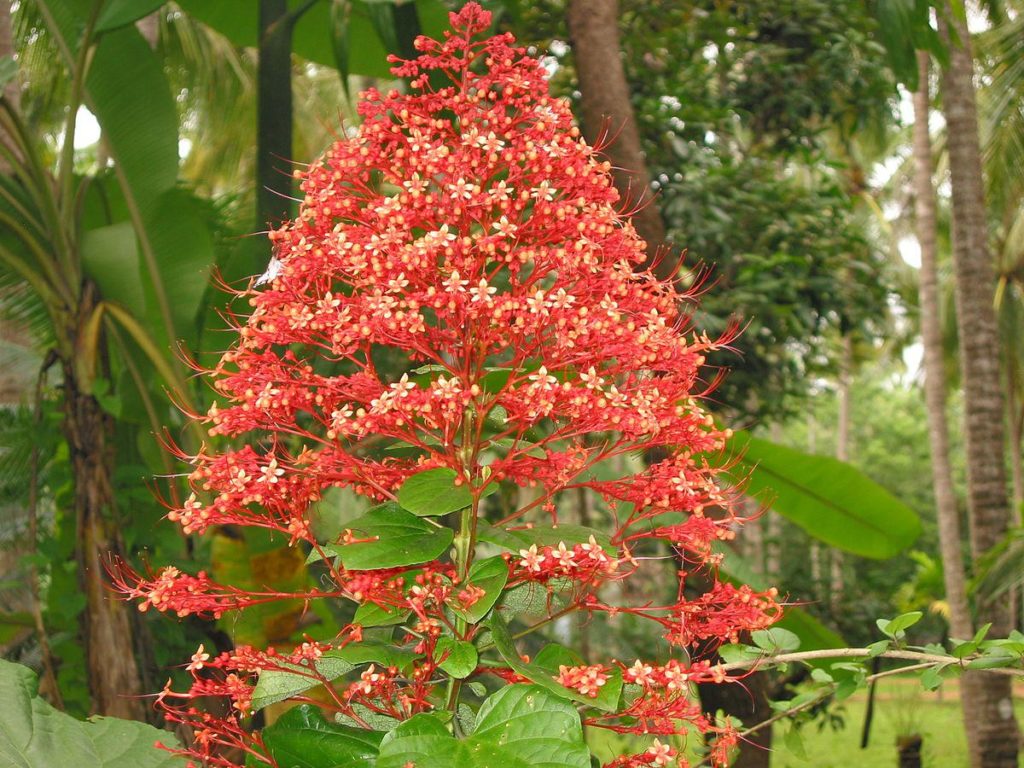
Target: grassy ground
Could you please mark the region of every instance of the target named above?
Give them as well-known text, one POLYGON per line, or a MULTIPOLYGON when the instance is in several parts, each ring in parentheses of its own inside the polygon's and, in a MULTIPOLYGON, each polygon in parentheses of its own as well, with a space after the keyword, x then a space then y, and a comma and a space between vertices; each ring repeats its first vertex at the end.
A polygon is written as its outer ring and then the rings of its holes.
MULTIPOLYGON (((817 723, 808 724, 801 731, 805 757, 798 756, 783 743, 783 728, 775 730, 777 743, 772 760, 772 768, 897 768, 895 741, 899 734, 917 732, 923 736, 923 768, 968 768, 965 738, 956 684, 947 682, 940 693, 926 693, 913 681, 892 680, 881 683, 876 699, 876 708, 868 747, 862 751, 859 747, 867 695, 860 693, 850 698, 835 712, 842 715, 845 725, 841 730, 819 729, 817 723)), ((617 739, 593 733, 591 740, 592 749, 604 761, 627 750, 630 746, 617 739)), ((1015 698, 1019 721, 1024 722, 1024 690, 1017 690, 1015 698)))

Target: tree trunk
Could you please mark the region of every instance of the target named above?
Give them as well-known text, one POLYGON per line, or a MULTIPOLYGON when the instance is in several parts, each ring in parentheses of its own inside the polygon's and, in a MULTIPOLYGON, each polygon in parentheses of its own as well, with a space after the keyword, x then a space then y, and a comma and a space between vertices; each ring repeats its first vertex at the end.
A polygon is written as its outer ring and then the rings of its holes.
POLYGON ((914 96, 913 150, 916 232, 921 251, 919 281, 920 324, 924 350, 923 361, 925 375, 924 390, 928 423, 931 465, 946 596, 950 611, 950 629, 954 637, 965 638, 974 633, 967 597, 959 516, 950 463, 949 430, 947 419, 945 369, 940 316, 936 234, 936 210, 932 176, 933 169, 928 120, 930 99, 928 90, 929 56, 928 52, 918 52, 919 87, 914 96))
MULTIPOLYGON (((965 397, 965 434, 969 514, 972 525, 972 557, 976 560, 1004 537, 1011 519, 1007 494, 1005 465, 1004 412, 999 361, 998 330, 993 304, 994 271, 987 241, 987 225, 973 77, 971 43, 965 19, 958 18, 947 0, 944 14, 939 13, 940 33, 949 48, 950 61, 942 76, 943 106, 947 127, 947 144, 952 186, 954 275, 961 372, 965 397), (953 24, 957 41, 952 45, 949 24, 953 24)), ((979 768, 1016 768, 1020 732, 1014 716, 1010 678, 989 673, 965 674, 962 685, 968 734, 972 734, 972 763, 979 768), (979 704, 968 709, 971 700, 979 704)), ((1005 637, 1011 628, 1009 606, 1004 602, 978 606, 978 623, 992 622, 992 637, 1005 637)))
MULTIPOLYGON (((838 414, 836 456, 838 460, 845 462, 850 461, 850 432, 852 413, 852 379, 854 367, 853 337, 847 332, 842 338, 842 343, 838 384, 838 414)), ((830 551, 830 580, 829 591, 830 605, 834 613, 838 611, 844 589, 843 554, 837 548, 830 551)))
MULTIPOLYGON (((143 691, 134 653, 135 647, 130 605, 113 594, 104 577, 104 560, 116 552, 114 530, 110 515, 113 500, 111 478, 111 451, 108 441, 112 424, 94 397, 81 389, 74 359, 63 362, 64 384, 64 433, 68 444, 74 482, 74 502, 77 535, 76 552, 80 584, 87 601, 82 617, 92 709, 95 714, 144 720, 147 709, 141 696, 143 691)), ((83 293, 79 314, 79 318, 89 318, 95 306, 94 292, 87 287, 83 293)))
POLYGON ((291 174, 293 101, 291 82, 291 21, 289 17, 287 0, 259 0, 259 21, 260 37, 257 80, 258 133, 257 138, 257 226, 277 226, 291 217, 292 178, 291 174))
POLYGON ((678 267, 675 258, 657 258, 666 241, 666 231, 651 188, 651 179, 641 147, 639 133, 620 53, 617 0, 570 0, 567 11, 567 21, 581 95, 581 118, 583 134, 591 145, 600 146, 612 164, 614 184, 625 204, 626 212, 633 211, 630 220, 640 236, 645 240, 649 262, 662 280, 674 276, 678 267))

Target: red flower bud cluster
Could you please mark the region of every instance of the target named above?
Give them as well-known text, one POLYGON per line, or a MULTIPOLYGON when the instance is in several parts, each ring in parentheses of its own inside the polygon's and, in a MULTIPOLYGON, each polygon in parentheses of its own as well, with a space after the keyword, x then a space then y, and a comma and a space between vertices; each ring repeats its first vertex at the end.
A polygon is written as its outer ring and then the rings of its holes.
MULTIPOLYGON (((278 765, 248 721, 259 675, 289 670, 320 683, 319 693, 293 696, 359 726, 370 716, 400 719, 447 704, 460 693, 440 672, 452 654, 450 642, 480 641, 481 625, 457 617, 480 603, 487 590, 467 579, 467 555, 381 570, 347 570, 329 549, 371 541, 350 530, 337 541, 317 541, 308 512, 331 489, 344 488, 375 502, 394 502, 405 480, 428 469, 446 469, 471 492, 474 513, 489 503, 491 528, 518 544, 506 546, 507 585, 562 592, 561 610, 637 615, 694 660, 619 667, 612 663, 561 667, 556 680, 586 697, 595 697, 613 672, 643 690, 618 712, 587 716, 591 725, 637 734, 714 734, 712 758, 720 766, 736 735, 704 716, 688 683, 733 680, 699 654, 778 619, 777 594, 718 582, 713 542, 730 540, 741 523, 735 492, 720 482, 720 456, 728 436, 702 408, 704 356, 732 339, 710 339, 688 325, 697 290, 658 280, 645 265, 645 244, 618 210, 608 162, 581 138, 567 103, 549 96, 544 69, 505 34, 479 40, 491 16, 471 2, 451 18, 453 30, 440 41, 419 38, 417 60, 397 63, 394 73, 411 81, 410 93, 365 91, 359 128, 298 175, 304 198, 298 217, 270 233, 275 258, 264 279, 243 291, 252 313, 237 326, 238 340, 208 374, 220 399, 202 418, 211 434, 244 446, 192 455, 191 497, 167 516, 190 534, 225 525, 264 527, 321 556, 321 588, 307 593, 246 592, 170 568, 151 578, 121 567, 117 584, 142 607, 210 617, 274 599, 334 599, 375 606, 406 616, 395 639, 409 663, 372 659, 340 680, 323 673, 322 656, 362 640, 363 626, 344 625, 333 642, 303 645, 290 654, 242 648, 212 658, 201 647, 191 662, 192 690, 159 697, 170 719, 191 724, 196 740, 185 752, 205 765, 232 766, 228 755, 245 752, 253 764, 278 765), (630 576, 643 565, 635 552, 654 549, 681 564, 677 597, 671 604, 619 605, 601 585, 630 576), (600 535, 530 540, 536 526, 556 529, 560 510, 585 493, 609 510, 614 524, 600 535), (212 716, 196 700, 226 696, 230 715, 212 716), (682 589, 696 570, 711 587, 701 595, 682 589), (511 510, 496 501, 522 498, 511 510), (659 457, 640 467, 637 455, 659 457)), ((670 765, 680 759, 669 746, 655 741, 645 752, 613 761, 613 766, 670 765)), ((492 663, 470 673, 515 680, 523 675, 492 663)))

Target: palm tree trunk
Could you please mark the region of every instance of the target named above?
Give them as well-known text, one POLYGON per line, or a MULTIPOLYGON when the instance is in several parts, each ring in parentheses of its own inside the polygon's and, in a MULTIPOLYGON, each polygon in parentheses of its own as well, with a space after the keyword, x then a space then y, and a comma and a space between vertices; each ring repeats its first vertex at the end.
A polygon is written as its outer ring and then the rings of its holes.
MULTIPOLYGON (((943 106, 947 127, 947 142, 952 186, 954 276, 961 372, 965 397, 965 439, 967 459, 968 508, 972 526, 971 556, 976 560, 1004 537, 1011 519, 1006 487, 1004 413, 999 360, 998 329, 993 305, 994 271, 989 249, 970 38, 965 19, 958 17, 947 0, 944 14, 940 13, 940 33, 949 48, 950 60, 942 75, 943 106), (957 40, 951 45, 951 23, 957 40)), ((969 734, 973 727, 972 763, 979 768, 1017 768, 1020 732, 1013 713, 1011 679, 989 673, 964 675, 962 685, 969 734), (968 716, 968 700, 978 702, 968 716)), ((978 606, 978 623, 992 622, 992 636, 1006 636, 1011 629, 1009 605, 994 603, 978 606)))
MULTIPOLYGON (((141 681, 135 658, 135 647, 130 605, 113 594, 104 577, 104 560, 117 552, 115 530, 110 517, 113 501, 111 477, 111 451, 108 440, 112 425, 109 416, 103 412, 97 400, 82 388, 74 360, 63 360, 64 385, 64 432, 68 444, 74 480, 74 503, 77 535, 76 554, 81 588, 86 597, 86 608, 82 616, 87 662, 87 672, 94 714, 144 720, 146 715, 141 681)), ((86 287, 82 296, 79 318, 89 318, 95 306, 95 292, 86 287)))

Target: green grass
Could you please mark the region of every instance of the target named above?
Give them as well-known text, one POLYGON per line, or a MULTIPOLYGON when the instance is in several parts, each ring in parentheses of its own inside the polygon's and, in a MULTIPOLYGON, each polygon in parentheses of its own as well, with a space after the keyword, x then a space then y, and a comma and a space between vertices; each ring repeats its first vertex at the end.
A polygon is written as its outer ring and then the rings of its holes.
MULTIPOLYGON (((869 744, 865 750, 859 748, 866 703, 866 694, 858 693, 833 710, 844 719, 845 726, 837 731, 828 726, 820 729, 817 721, 806 724, 801 731, 805 757, 800 757, 786 746, 783 738, 789 725, 776 726, 772 768, 897 768, 895 741, 898 735, 916 732, 923 736, 923 768, 969 768, 962 716, 955 686, 947 683, 941 697, 936 693, 926 693, 913 681, 884 681, 879 687, 869 744)), ((641 751, 650 739, 630 741, 593 730, 588 735, 592 750, 603 762, 627 751, 641 751)), ((1019 720, 1024 723, 1024 696, 1017 690, 1015 700, 1019 720)))

